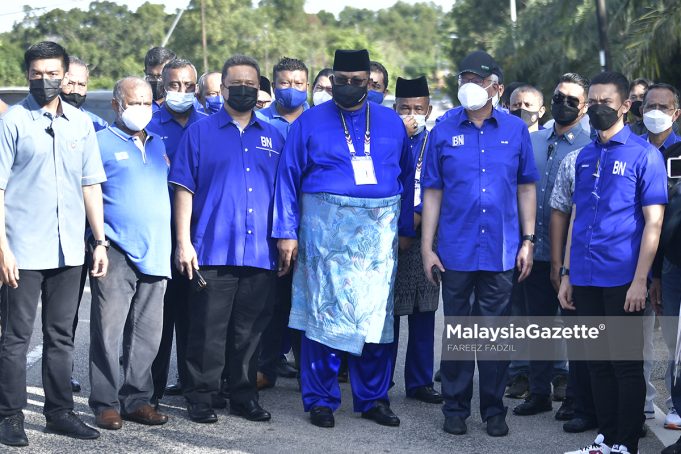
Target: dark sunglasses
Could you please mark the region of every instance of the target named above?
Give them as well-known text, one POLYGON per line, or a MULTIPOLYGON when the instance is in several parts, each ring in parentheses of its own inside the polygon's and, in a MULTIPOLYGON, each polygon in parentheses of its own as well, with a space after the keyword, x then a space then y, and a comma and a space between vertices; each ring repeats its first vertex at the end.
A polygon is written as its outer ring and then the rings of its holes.
POLYGON ((578 108, 580 104, 580 100, 578 98, 571 96, 567 96, 561 93, 557 93, 553 95, 552 100, 553 104, 566 104, 571 107, 578 108))

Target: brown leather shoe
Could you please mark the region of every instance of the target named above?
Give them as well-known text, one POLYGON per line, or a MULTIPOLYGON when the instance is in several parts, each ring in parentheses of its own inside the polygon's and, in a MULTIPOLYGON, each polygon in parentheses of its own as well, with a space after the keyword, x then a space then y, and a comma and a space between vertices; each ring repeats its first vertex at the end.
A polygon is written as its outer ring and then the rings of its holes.
POLYGON ((121 429, 122 425, 122 420, 120 415, 118 411, 114 409, 106 409, 97 414, 95 420, 96 425, 100 428, 107 430, 116 430, 121 429))
POLYGON ((260 372, 257 372, 256 386, 257 390, 261 390, 274 387, 274 384, 270 382, 264 374, 260 372))
POLYGON ((145 425, 164 425, 168 420, 168 416, 160 413, 150 405, 146 404, 141 407, 133 413, 125 414, 121 415, 123 419, 145 425))

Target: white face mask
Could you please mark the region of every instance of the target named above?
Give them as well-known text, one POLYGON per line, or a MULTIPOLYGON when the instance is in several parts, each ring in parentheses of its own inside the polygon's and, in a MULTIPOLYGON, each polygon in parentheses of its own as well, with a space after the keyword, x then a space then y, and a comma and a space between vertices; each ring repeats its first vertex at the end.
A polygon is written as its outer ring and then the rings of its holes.
POLYGON ((658 134, 667 130, 672 127, 673 120, 671 115, 666 114, 659 110, 652 110, 643 114, 643 120, 644 124, 648 131, 654 134, 658 134))
POLYGON ((172 111, 179 113, 185 112, 190 109, 194 102, 195 97, 195 93, 185 93, 170 91, 172 92, 166 92, 165 102, 172 111))
POLYGON ((470 82, 461 86, 458 91, 458 98, 461 104, 466 110, 475 111, 479 110, 485 106, 490 98, 486 90, 491 84, 486 87, 482 87, 474 83, 470 82))
POLYGON ((143 130, 149 123, 152 117, 152 111, 151 106, 141 105, 132 105, 125 109, 120 116, 121 120, 128 129, 135 132, 143 130))
POLYGON ((321 104, 332 99, 332 95, 331 95, 324 90, 323 91, 315 92, 313 94, 313 105, 316 106, 321 104))
POLYGON ((493 108, 497 108, 498 105, 500 101, 500 97, 498 93, 492 98, 492 104, 493 108))
MULTIPOLYGON (((410 115, 416 120, 417 124, 417 129, 414 135, 418 135, 419 134, 425 129, 426 125, 426 115, 410 115)), ((409 115, 400 115, 400 118, 403 120, 407 117, 411 116, 409 115)))

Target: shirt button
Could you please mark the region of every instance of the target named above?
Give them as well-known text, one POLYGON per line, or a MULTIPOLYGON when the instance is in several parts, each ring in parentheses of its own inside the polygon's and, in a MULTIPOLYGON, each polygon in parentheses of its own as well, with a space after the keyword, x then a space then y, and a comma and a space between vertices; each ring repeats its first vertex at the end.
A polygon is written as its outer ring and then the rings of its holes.
POLYGON ((248 172, 250 172, 250 168, 247 167, 246 170, 248 172))
POLYGON ((248 211, 250 213, 254 212, 252 211, 254 210, 249 208, 248 211))
POLYGON ((484 188, 483 187, 482 192, 486 192, 486 189, 484 188))
POLYGON ((589 231, 592 227, 593 226, 588 226, 589 231))
POLYGON ((482 209, 482 212, 485 213, 486 211, 486 209, 482 209))
POLYGON ((545 190, 546 189, 542 188, 542 192, 545 192, 545 190))
POLYGON ((252 188, 248 188, 248 191, 251 192, 252 192, 253 189, 252 188))
POLYGON ((484 153, 486 151, 483 149, 482 148, 481 153, 484 153))
POLYGON ((250 234, 253 232, 250 230, 248 230, 247 233, 250 234))
POLYGON ((483 168, 482 171, 483 172, 485 172, 487 170, 483 168))
POLYGON ((249 151, 248 148, 245 148, 244 151, 247 152, 249 151))
POLYGON ((549 172, 546 172, 545 175, 549 175, 549 172))
POLYGON ((485 231, 486 230, 482 229, 482 233, 485 233, 485 231))
POLYGON ((484 132, 482 131, 480 131, 480 134, 484 134, 484 132))

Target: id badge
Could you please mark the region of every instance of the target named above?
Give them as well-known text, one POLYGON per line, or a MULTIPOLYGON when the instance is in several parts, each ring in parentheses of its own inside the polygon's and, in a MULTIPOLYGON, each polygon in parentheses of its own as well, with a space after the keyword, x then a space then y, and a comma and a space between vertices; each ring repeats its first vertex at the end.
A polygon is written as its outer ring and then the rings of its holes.
POLYGON ((371 156, 353 156, 351 159, 354 175, 356 185, 372 185, 377 184, 373 162, 371 156))

